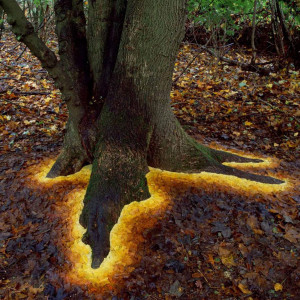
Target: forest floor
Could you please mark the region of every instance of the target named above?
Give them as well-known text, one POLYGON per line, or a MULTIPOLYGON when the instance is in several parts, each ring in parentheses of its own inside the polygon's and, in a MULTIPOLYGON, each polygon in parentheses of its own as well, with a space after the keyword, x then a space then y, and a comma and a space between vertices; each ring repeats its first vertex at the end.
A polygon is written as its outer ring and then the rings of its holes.
MULTIPOLYGON (((67 114, 66 106, 62 103, 59 92, 39 63, 11 34, 5 33, 0 42, 0 196, 0 299, 9 299, 197 299, 298 299, 300 292, 300 272, 299 255, 300 235, 299 220, 300 188, 298 183, 300 172, 299 141, 300 117, 300 73, 295 71, 275 73, 263 77, 220 63, 205 53, 199 53, 197 46, 183 45, 175 66, 174 79, 186 70, 174 85, 171 97, 174 112, 185 129, 203 144, 237 150, 243 153, 276 158, 279 164, 263 169, 250 169, 255 172, 289 179, 291 185, 290 189, 265 193, 261 191, 243 192, 216 184, 213 188, 178 181, 172 185, 172 204, 153 228, 145 231, 140 255, 141 259, 132 272, 122 276, 122 283, 108 290, 90 289, 88 283, 74 284, 61 275, 72 264, 65 253, 68 244, 63 242, 68 230, 64 221, 53 207, 78 187, 72 180, 51 188, 35 187, 28 175, 28 168, 42 164, 45 159, 53 159, 58 153, 61 146, 67 114), (194 62, 185 69, 196 55, 194 62)), ((241 60, 249 58, 246 51, 242 53, 232 49, 228 55, 241 60)), ((271 58, 259 57, 261 63, 271 58)), ((55 41, 48 44, 55 49, 55 41)))

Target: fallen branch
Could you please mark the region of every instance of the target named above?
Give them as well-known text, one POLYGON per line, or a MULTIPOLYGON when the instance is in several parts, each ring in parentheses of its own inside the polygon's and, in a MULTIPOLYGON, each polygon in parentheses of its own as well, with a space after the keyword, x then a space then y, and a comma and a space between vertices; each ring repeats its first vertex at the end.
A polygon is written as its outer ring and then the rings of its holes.
POLYGON ((48 95, 52 94, 50 92, 34 91, 23 92, 21 91, 15 91, 12 93, 16 94, 27 95, 48 95))
POLYGON ((265 76, 270 74, 271 73, 271 69, 259 67, 258 64, 252 64, 240 62, 237 60, 233 60, 223 56, 221 56, 216 53, 210 49, 204 46, 201 46, 199 47, 207 52, 211 55, 228 64, 228 65, 241 67, 240 68, 244 71, 246 71, 255 72, 265 76))
MULTIPOLYGON (((50 95, 50 92, 36 91, 11 91, 11 93, 18 95, 50 95)), ((6 93, 9 90, 7 89, 5 90, 0 91, 0 94, 6 93)))

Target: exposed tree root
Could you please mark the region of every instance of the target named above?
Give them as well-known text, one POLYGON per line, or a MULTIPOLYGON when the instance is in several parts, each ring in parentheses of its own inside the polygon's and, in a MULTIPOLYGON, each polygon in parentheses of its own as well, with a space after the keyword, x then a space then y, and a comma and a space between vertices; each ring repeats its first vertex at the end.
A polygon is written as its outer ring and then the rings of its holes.
POLYGON ((259 163, 264 161, 260 159, 254 159, 241 156, 224 151, 212 149, 210 148, 209 147, 211 156, 216 160, 221 163, 226 162, 248 163, 259 163))
POLYGON ((185 133, 169 107, 165 107, 160 109, 152 118, 154 130, 150 142, 147 158, 149 166, 175 172, 184 172, 188 173, 195 172, 200 172, 208 166, 214 166, 218 167, 222 162, 231 162, 246 163, 250 162, 257 163, 262 162, 262 160, 249 158, 244 157, 224 151, 216 150, 202 145, 185 133))
MULTIPOLYGON (((92 250, 92 267, 97 269, 109 252, 110 246, 110 231, 117 221, 124 206, 130 202, 144 200, 150 196, 148 190, 146 179, 146 175, 148 171, 148 166, 174 172, 194 173, 207 172, 234 176, 262 183, 273 184, 283 183, 282 181, 271 177, 248 173, 222 164, 223 162, 258 163, 262 160, 248 158, 223 151, 212 149, 200 144, 186 134, 179 125, 177 121, 167 116, 159 119, 167 122, 156 125, 156 130, 152 131, 146 127, 138 124, 130 130, 127 126, 134 126, 131 121, 137 117, 133 116, 126 121, 124 127, 102 125, 101 134, 96 149, 91 178, 84 201, 84 208, 80 217, 80 223, 87 230, 83 238, 83 242, 90 245, 92 250), (137 139, 134 134, 134 128, 140 128, 137 134, 137 139), (152 132, 151 140, 146 138, 148 132, 152 132)), ((50 171, 47 177, 53 177, 70 174, 79 171, 89 159, 86 152, 80 151, 80 155, 65 150, 71 148, 65 148, 50 171)), ((108 115, 102 118, 107 122, 113 122, 113 117, 108 110, 108 115)), ((77 146, 77 150, 84 149, 77 146)))
POLYGON ((270 184, 281 184, 285 182, 269 176, 267 176, 250 173, 234 168, 227 166, 221 165, 221 164, 217 166, 210 166, 202 170, 211 173, 215 173, 219 174, 230 175, 249 180, 261 183, 270 184))
POLYGON ((62 150, 61 154, 59 156, 56 161, 47 175, 48 178, 54 178, 60 176, 65 176, 76 173, 76 172, 80 171, 82 167, 86 165, 88 162, 88 157, 83 153, 70 153, 70 151, 66 150, 62 150))
POLYGON ((66 128, 66 133, 64 139, 64 143, 63 148, 59 156, 56 161, 47 175, 48 178, 54 178, 60 176, 66 176, 80 171, 82 167, 92 162, 92 153, 95 143, 95 136, 97 132, 97 127, 94 123, 92 128, 91 123, 93 120, 95 124, 95 119, 89 114, 90 118, 90 122, 85 121, 85 118, 74 118, 73 120, 69 119, 66 128), (77 121, 79 120, 84 121, 84 122, 77 121))
MULTIPOLYGON (((142 152, 112 148, 106 145, 104 149, 100 151, 100 157, 94 161, 91 179, 84 201, 84 208, 80 218, 80 222, 87 230, 82 240, 91 246, 92 250, 92 268, 98 268, 109 252, 110 245, 109 238, 111 229, 115 225, 124 206, 132 201, 137 201, 145 199, 149 196, 145 175, 148 171, 146 160, 142 152)), ((205 149, 208 152, 200 153, 201 162, 198 169, 195 169, 196 163, 189 170, 186 168, 187 162, 183 162, 184 172, 208 172, 235 176, 258 182, 270 184, 279 184, 284 182, 274 178, 245 172, 228 166, 224 166, 213 158, 206 159, 209 151, 205 149)), ((254 160, 234 155, 229 155, 225 152, 213 150, 212 153, 219 158, 219 161, 259 162, 259 160, 254 160)), ((177 163, 177 172, 179 167, 177 163)))
POLYGON ((121 211, 118 207, 119 193, 111 191, 111 193, 107 192, 103 194, 96 195, 92 198, 90 198, 83 211, 80 217, 80 221, 81 225, 87 229, 87 230, 82 239, 83 243, 90 245, 92 252, 92 268, 98 268, 102 262, 104 258, 108 255, 110 248, 110 231, 118 219, 119 215, 121 211))
POLYGON ((109 252, 110 245, 109 238, 111 229, 117 222, 124 205, 134 201, 144 200, 150 196, 147 185, 146 176, 148 169, 146 161, 145 152, 119 148, 114 145, 101 145, 99 150, 100 156, 94 160, 91 178, 84 200, 84 208, 80 217, 80 223, 87 230, 83 238, 83 242, 90 245, 92 250, 92 268, 98 268, 109 252))

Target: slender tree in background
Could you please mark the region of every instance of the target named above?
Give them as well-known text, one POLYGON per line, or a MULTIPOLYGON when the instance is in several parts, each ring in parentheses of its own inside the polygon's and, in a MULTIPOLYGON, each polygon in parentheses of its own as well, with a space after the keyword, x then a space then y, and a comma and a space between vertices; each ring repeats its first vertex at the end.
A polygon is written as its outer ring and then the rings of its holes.
POLYGON ((186 134, 174 116, 169 101, 174 63, 183 35, 187 0, 89 0, 88 19, 86 23, 82 0, 55 0, 56 28, 59 45, 59 61, 54 53, 40 40, 15 0, 0 0, 14 32, 19 40, 23 41, 50 74, 61 91, 68 108, 69 114, 63 148, 57 160, 48 174, 50 178, 77 172, 86 164, 93 163, 92 172, 84 201, 84 208, 79 222, 87 229, 83 239, 92 249, 92 267, 97 268, 109 251, 109 233, 111 228, 115 224, 124 205, 132 201, 146 199, 149 195, 145 174, 149 171, 148 166, 179 172, 199 172, 203 171, 227 174, 267 183, 281 183, 277 179, 247 173, 221 164, 226 161, 235 161, 240 162, 257 161, 202 146, 186 134))
POLYGON ((4 30, 4 18, 3 18, 4 16, 2 7, 0 5, 0 39, 1 39, 3 28, 4 30))

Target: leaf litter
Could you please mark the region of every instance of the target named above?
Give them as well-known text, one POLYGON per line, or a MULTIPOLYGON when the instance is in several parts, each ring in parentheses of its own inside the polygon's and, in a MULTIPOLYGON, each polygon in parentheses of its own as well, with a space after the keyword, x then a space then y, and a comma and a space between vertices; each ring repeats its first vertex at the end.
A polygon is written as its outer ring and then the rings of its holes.
MULTIPOLYGON (((9 34, 5 34, 5 39, 1 42, 0 89, 0 124, 1 136, 0 147, 1 157, 0 178, 1 212, 0 229, 0 275, 1 299, 12 299, 66 299, 120 298, 129 299, 194 299, 198 298, 229 299, 236 297, 251 299, 296 299, 300 287, 299 250, 299 187, 295 186, 292 190, 274 192, 268 195, 261 193, 241 195, 229 189, 209 189, 193 187, 183 183, 173 185, 170 191, 173 197, 173 204, 158 223, 143 233, 146 240, 139 249, 141 260, 134 270, 125 277, 121 286, 100 295, 98 290, 91 291, 85 286, 68 282, 60 275, 71 263, 68 259, 64 237, 68 236, 67 220, 63 220, 57 211, 57 203, 75 190, 84 189, 87 184, 81 181, 58 183, 51 188, 39 188, 28 185, 28 167, 39 165, 44 158, 55 158, 62 143, 63 130, 67 117, 67 110, 52 82, 34 57, 26 50, 17 63, 15 59, 22 51, 21 47, 9 52, 18 42, 9 34)), ((187 131, 203 143, 219 147, 219 143, 226 147, 262 155, 273 155, 280 159, 278 166, 269 169, 267 174, 278 174, 295 182, 299 175, 299 73, 292 71, 289 75, 272 73, 270 77, 263 77, 221 64, 202 53, 174 85, 171 95, 173 111, 187 131)), ((174 73, 174 79, 181 73, 197 51, 196 47, 184 45, 179 54, 174 73)), ((264 175, 265 170, 256 170, 264 175)))

